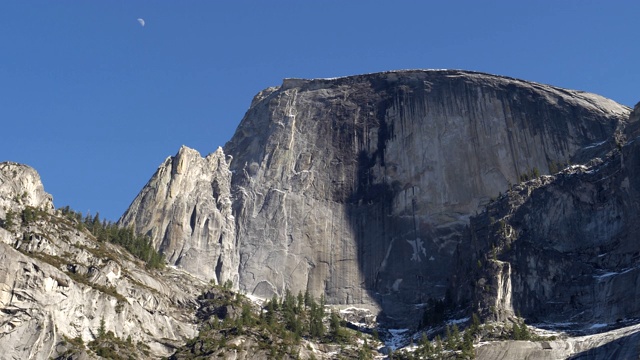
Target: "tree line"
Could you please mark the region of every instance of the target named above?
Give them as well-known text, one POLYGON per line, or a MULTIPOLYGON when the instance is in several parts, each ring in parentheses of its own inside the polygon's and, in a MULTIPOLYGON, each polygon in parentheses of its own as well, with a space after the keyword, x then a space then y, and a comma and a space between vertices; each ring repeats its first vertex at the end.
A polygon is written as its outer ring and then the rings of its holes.
POLYGON ((68 205, 59 209, 62 215, 75 222, 78 228, 88 230, 99 242, 107 242, 119 245, 123 247, 135 257, 145 262, 147 268, 163 268, 165 263, 164 255, 155 250, 149 236, 135 234, 132 228, 128 227, 120 227, 115 223, 100 218, 99 212, 92 216, 88 214, 84 217, 81 212, 73 211, 68 205))

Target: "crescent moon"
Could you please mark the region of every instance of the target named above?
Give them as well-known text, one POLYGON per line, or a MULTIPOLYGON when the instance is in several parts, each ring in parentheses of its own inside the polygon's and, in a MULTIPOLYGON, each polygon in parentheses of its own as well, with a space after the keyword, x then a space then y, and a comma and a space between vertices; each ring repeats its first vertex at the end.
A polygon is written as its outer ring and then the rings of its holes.
POLYGON ((144 19, 140 18, 138 18, 137 21, 139 22, 142 27, 146 26, 145 25, 145 23, 144 19))

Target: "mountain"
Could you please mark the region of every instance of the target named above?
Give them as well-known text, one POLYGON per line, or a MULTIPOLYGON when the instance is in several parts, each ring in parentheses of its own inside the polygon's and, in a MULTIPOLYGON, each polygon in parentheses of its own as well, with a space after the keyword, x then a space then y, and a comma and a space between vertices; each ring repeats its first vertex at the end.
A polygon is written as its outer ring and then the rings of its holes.
POLYGON ((165 160, 116 224, 66 208, 55 209, 35 170, 22 164, 0 162, 0 359, 170 358, 175 359, 370 358, 395 351, 393 358, 613 359, 639 357, 640 309, 636 303, 640 261, 635 231, 640 210, 640 102, 633 110, 598 95, 494 75, 456 70, 405 70, 328 79, 285 79, 281 86, 266 89, 257 94, 230 142, 205 157, 184 146, 165 160))
POLYGON ((264 90, 256 96, 232 139, 223 148, 203 159, 193 151, 182 148, 178 154, 164 162, 119 222, 151 236, 157 247, 177 266, 198 268, 195 273, 221 282, 229 278, 240 291, 265 298, 283 295, 286 289, 326 295, 328 303, 379 306, 392 321, 404 323, 410 310, 432 298, 443 298, 454 274, 454 252, 463 243, 470 217, 523 178, 554 172, 569 163, 581 163, 612 146, 607 141, 624 128, 630 109, 597 95, 493 75, 463 71, 414 70, 389 72, 332 79, 286 79, 281 86, 264 90))

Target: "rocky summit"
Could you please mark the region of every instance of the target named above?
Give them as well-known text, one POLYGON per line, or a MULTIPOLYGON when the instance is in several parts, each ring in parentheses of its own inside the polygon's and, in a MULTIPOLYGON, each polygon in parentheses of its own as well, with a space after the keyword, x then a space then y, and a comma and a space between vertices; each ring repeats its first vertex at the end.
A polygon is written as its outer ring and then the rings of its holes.
POLYGON ((2 281, 3 325, 0 342, 12 349, 11 358, 46 358, 63 354, 105 355, 102 344, 110 338, 124 354, 181 358, 251 358, 332 358, 338 356, 365 358, 395 351, 394 358, 568 358, 597 359, 637 357, 640 310, 635 301, 640 265, 635 229, 640 210, 640 163, 637 154, 639 112, 598 95, 489 74, 452 70, 405 70, 328 79, 285 79, 281 85, 258 92, 229 143, 204 157, 186 146, 164 161, 114 227, 54 209, 34 170, 11 162, 0 165, 0 215, 6 274, 2 281), (143 238, 144 251, 126 241, 134 233, 143 238), (336 310, 323 321, 317 310, 325 304, 336 310), (339 326, 347 326, 362 338, 351 342, 339 326), (169 266, 156 268, 158 251, 169 266), (232 291, 256 300, 250 303, 232 291))

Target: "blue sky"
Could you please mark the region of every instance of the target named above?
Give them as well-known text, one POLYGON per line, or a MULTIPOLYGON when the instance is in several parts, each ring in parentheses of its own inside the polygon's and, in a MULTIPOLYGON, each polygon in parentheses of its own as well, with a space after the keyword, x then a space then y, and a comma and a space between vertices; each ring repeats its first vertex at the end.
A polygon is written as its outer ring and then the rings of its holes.
POLYGON ((174 155, 183 143, 207 155, 229 140, 257 91, 279 84, 285 77, 318 78, 412 68, 442 68, 476 70, 598 93, 632 107, 640 98, 638 1, 301 1, 75 1, 0 1, 0 160, 25 163, 38 170, 57 207, 69 205, 74 209, 117 220, 166 156, 174 155), (144 28, 135 19, 145 18, 144 28))

